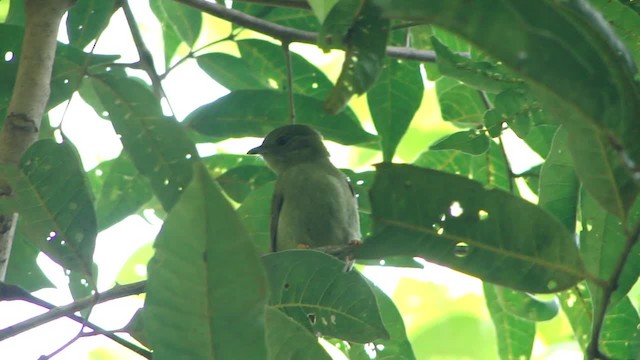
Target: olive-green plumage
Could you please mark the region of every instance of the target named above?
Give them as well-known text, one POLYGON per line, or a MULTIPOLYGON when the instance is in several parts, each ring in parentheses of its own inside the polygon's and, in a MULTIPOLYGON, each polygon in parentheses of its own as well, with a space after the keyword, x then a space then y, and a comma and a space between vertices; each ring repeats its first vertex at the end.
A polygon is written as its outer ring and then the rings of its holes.
POLYGON ((322 141, 322 135, 307 125, 288 125, 274 130, 268 134, 260 146, 250 150, 248 154, 260 154, 278 176, 272 200, 271 219, 271 238, 273 251, 297 248, 312 248, 330 245, 343 245, 361 240, 356 198, 346 176, 329 161, 329 154, 322 141))

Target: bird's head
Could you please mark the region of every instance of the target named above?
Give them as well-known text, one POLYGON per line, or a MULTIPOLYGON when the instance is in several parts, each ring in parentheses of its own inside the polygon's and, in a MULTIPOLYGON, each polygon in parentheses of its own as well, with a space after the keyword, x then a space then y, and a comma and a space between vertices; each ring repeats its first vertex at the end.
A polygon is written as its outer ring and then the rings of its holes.
POLYGON ((275 129, 268 134, 261 145, 248 151, 248 154, 257 154, 262 155, 265 160, 277 174, 284 170, 289 166, 300 163, 315 160, 321 158, 327 158, 329 154, 323 143, 320 133, 307 125, 298 124, 294 125, 288 125, 275 129))

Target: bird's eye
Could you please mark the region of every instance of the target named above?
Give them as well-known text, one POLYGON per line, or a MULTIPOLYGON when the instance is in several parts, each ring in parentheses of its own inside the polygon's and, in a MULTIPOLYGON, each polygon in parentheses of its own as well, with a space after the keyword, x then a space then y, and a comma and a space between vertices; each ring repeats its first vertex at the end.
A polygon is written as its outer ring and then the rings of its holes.
POLYGON ((288 137, 284 136, 281 136, 276 139, 276 144, 280 146, 281 146, 285 145, 288 141, 288 137))

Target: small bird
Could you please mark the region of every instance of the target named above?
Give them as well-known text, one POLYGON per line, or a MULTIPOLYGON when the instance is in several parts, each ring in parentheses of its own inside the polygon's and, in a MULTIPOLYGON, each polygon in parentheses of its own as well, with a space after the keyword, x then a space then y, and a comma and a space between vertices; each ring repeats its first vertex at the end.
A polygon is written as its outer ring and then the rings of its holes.
POLYGON ((347 177, 330 162, 328 152, 322 141, 320 133, 307 125, 298 124, 284 126, 271 131, 265 138, 261 145, 248 151, 248 154, 260 154, 277 176, 271 209, 271 243, 272 251, 312 248, 334 245, 359 244, 361 237, 355 193, 347 177))

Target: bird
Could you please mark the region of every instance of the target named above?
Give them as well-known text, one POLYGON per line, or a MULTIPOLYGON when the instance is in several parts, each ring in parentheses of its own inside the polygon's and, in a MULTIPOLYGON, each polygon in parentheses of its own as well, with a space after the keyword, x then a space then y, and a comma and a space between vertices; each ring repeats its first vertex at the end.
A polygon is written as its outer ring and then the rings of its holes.
MULTIPOLYGON (((277 176, 271 206, 271 221, 270 226, 271 248, 273 252, 290 249, 306 249, 337 245, 357 245, 361 243, 361 236, 356 195, 347 176, 335 167, 329 159, 329 153, 323 143, 321 134, 310 126, 299 124, 293 124, 277 128, 268 133, 261 145, 248 151, 248 154, 260 154, 277 176)), ((350 270, 349 258, 347 263, 350 270)))

